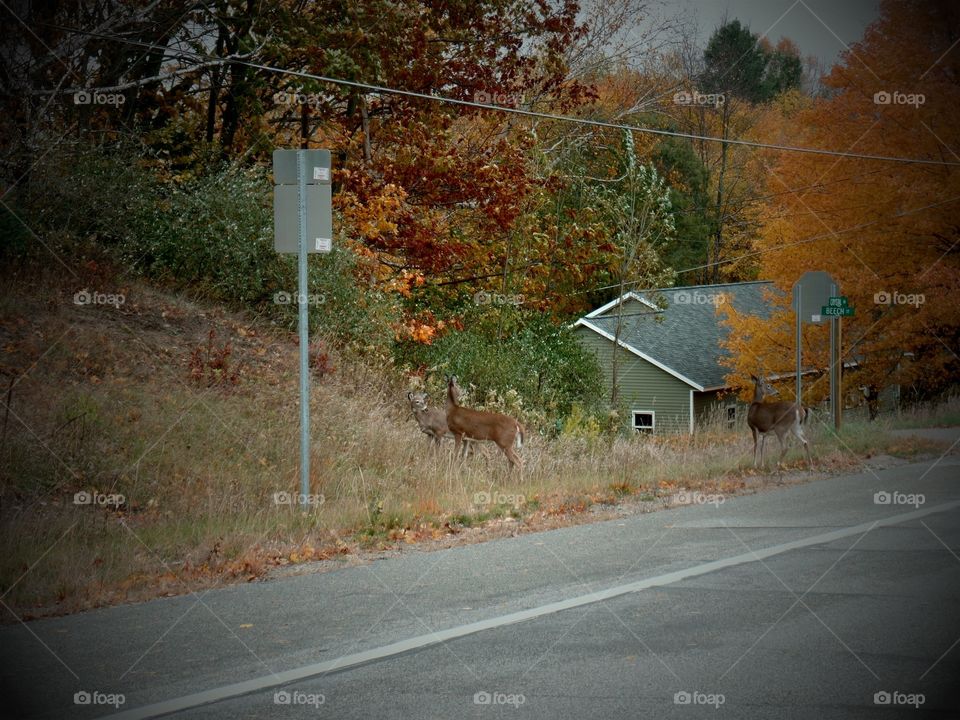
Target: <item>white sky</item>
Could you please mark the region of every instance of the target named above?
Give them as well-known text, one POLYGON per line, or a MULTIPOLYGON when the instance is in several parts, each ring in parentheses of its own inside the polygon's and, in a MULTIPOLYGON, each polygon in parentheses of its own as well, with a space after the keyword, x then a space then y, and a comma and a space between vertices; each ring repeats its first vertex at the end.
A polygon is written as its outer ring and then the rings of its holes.
POLYGON ((668 11, 672 8, 695 15, 701 36, 699 44, 704 45, 714 30, 725 19, 738 19, 755 33, 767 36, 774 45, 783 35, 788 37, 799 45, 801 56, 816 55, 829 69, 847 45, 862 38, 864 28, 879 16, 880 0, 666 0, 665 4, 668 11))

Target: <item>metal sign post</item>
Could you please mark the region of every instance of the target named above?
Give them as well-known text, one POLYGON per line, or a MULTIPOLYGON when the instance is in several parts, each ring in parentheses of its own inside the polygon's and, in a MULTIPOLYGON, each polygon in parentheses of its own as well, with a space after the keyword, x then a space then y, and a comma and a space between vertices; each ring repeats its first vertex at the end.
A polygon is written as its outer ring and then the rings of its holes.
POLYGON ((831 409, 834 419, 835 428, 838 432, 841 426, 842 404, 842 383, 841 334, 842 330, 841 323, 843 317, 852 317, 855 313, 854 308, 849 306, 848 298, 838 295, 838 287, 834 284, 831 289, 831 294, 826 305, 821 308, 821 314, 830 318, 830 354, 831 362, 830 387, 831 409))
POLYGON ((326 150, 305 150, 275 150, 273 155, 275 250, 282 253, 296 252, 298 257, 298 311, 300 386, 300 503, 307 503, 310 495, 310 471, 309 438, 310 413, 308 272, 307 253, 329 253, 332 248, 332 214, 330 184, 330 153, 326 150), (291 215, 294 187, 296 191, 296 226, 291 215))
POLYGON ((309 470, 310 459, 309 452, 309 436, 310 409, 309 396, 310 385, 309 372, 308 305, 306 301, 308 294, 307 238, 306 158, 303 152, 297 152, 298 200, 298 311, 300 386, 301 472, 300 495, 301 502, 305 502, 310 493, 309 470))
MULTIPOLYGON (((832 317, 830 321, 830 378, 829 378, 831 406, 831 412, 834 422, 835 430, 839 431, 840 427, 840 422, 838 410, 841 403, 838 402, 839 398, 839 381, 837 369, 838 352, 837 333, 837 324, 840 320, 836 317, 832 317)), ((831 298, 837 295, 838 291, 835 282, 831 286, 831 298)))
MULTIPOLYGON (((828 273, 821 271, 808 271, 803 274, 793 286, 793 307, 795 311, 796 323, 796 402, 802 406, 802 323, 821 324, 824 320, 823 306, 828 304, 830 297, 835 294, 837 284, 828 273)), ((831 372, 831 403, 836 395, 833 380, 833 375, 831 372)), ((833 343, 833 331, 831 331, 831 343, 833 343)), ((831 352, 831 363, 833 356, 831 352)))
POLYGON ((796 316, 796 349, 795 353, 796 367, 796 403, 802 407, 802 327, 803 317, 799 309, 802 307, 802 299, 803 289, 802 285, 798 283, 795 287, 795 297, 797 310, 795 314, 796 316))
POLYGON ((842 364, 840 360, 840 318, 835 317, 830 322, 830 401, 833 405, 833 430, 840 430, 840 410, 843 406, 840 393, 840 369, 842 364))

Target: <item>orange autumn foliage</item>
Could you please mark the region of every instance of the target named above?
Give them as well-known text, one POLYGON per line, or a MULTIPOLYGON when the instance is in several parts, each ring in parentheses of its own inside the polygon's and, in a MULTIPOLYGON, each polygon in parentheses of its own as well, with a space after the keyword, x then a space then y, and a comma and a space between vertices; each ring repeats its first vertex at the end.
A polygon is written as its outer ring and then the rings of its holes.
MULTIPOLYGON (((764 153, 760 157, 766 168, 769 199, 761 210, 762 231, 756 243, 761 259, 761 277, 773 280, 781 295, 771 300, 775 310, 769 321, 740 316, 730 307, 720 308, 731 331, 727 347, 732 352, 730 381, 744 387, 762 363, 767 372, 791 372, 794 363, 793 314, 789 304, 792 285, 806 269, 830 271, 857 314, 843 320, 843 361, 856 363, 848 369, 845 387, 879 389, 894 384, 928 390, 941 389, 956 381, 960 370, 960 251, 960 131, 954 117, 960 102, 960 52, 950 52, 959 18, 955 5, 903 0, 884 2, 881 16, 825 79, 831 95, 813 101, 781 105, 779 123, 768 119, 765 129, 772 140, 845 152, 946 161, 957 165, 918 164, 793 153, 764 153)), ((824 372, 828 364, 826 327, 804 326, 804 364, 824 372)), ((804 401, 816 401, 827 393, 826 380, 806 384, 804 401)))

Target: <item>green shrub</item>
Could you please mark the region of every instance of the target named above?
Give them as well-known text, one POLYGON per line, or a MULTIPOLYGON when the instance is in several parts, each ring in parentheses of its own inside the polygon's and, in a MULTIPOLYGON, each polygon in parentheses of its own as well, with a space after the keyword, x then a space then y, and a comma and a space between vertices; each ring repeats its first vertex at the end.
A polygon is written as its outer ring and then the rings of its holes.
MULTIPOLYGON (((63 257, 87 255, 91 247, 107 252, 123 270, 236 307, 254 311, 295 329, 298 306, 292 301, 298 291, 296 255, 281 255, 274 251, 272 184, 265 168, 208 162, 173 181, 161 181, 153 164, 139 157, 135 146, 79 149, 75 154, 39 162, 31 181, 18 198, 26 223, 63 257)), ((357 279, 357 256, 340 242, 335 242, 332 254, 308 256, 311 327, 326 336, 358 350, 388 356, 400 310, 396 300, 377 290, 362 286, 357 279)), ((5 212, 0 215, 0 228, 11 241, 3 254, 14 256, 46 251, 30 241, 20 221, 5 212)))
POLYGON ((122 232, 121 255, 127 266, 146 275, 182 285, 189 285, 216 299, 234 304, 254 305, 266 301, 275 289, 289 282, 291 267, 273 249, 273 222, 269 179, 262 169, 224 166, 210 174, 190 181, 182 185, 154 186, 133 207, 122 232))
POLYGON ((601 371, 593 355, 584 349, 567 327, 554 325, 547 317, 536 314, 519 314, 508 319, 508 331, 500 338, 496 332, 505 325, 468 313, 465 322, 468 326, 464 330, 446 332, 429 345, 407 342, 396 344, 397 363, 428 370, 428 385, 439 396, 443 395, 445 374, 457 375, 464 387, 472 389, 472 398, 490 408, 513 411, 540 425, 568 416, 576 403, 588 412, 595 412, 603 393, 601 371))

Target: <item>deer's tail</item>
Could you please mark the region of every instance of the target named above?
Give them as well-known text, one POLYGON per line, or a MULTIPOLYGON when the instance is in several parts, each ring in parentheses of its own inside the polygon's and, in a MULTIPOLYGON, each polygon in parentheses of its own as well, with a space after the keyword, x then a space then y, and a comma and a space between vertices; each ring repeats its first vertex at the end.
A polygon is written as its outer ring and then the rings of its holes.
POLYGON ((807 424, 811 418, 813 413, 813 409, 811 407, 801 406, 801 411, 800 424, 803 425, 807 424))
POLYGON ((515 438, 515 442, 517 449, 522 449, 525 437, 523 427, 517 421, 516 426, 517 432, 515 438))

